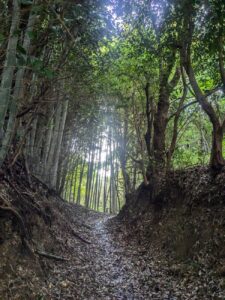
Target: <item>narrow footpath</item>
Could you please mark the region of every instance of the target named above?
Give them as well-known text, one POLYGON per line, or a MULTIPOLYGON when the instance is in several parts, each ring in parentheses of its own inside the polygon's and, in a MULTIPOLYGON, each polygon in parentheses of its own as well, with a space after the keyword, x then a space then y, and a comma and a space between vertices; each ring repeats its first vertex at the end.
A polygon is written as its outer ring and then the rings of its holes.
POLYGON ((44 229, 33 231, 33 240, 39 249, 54 256, 39 256, 35 259, 21 253, 13 246, 14 240, 8 240, 2 249, 0 292, 0 299, 7 300, 90 300, 142 300, 152 299, 157 300, 192 300, 225 299, 224 291, 218 290, 218 284, 205 273, 194 275, 190 272, 175 272, 168 263, 169 259, 161 253, 157 252, 153 242, 149 240, 141 246, 137 237, 129 238, 135 234, 126 231, 126 227, 118 218, 88 210, 83 207, 51 199, 52 209, 51 213, 53 221, 50 227, 39 227, 44 229))
MULTIPOLYGON (((206 297, 204 291, 206 285, 199 280, 188 278, 171 273, 165 261, 160 259, 160 255, 151 253, 151 247, 147 249, 129 241, 126 232, 122 231, 122 226, 117 219, 103 214, 92 212, 87 212, 83 218, 85 221, 86 238, 90 241, 90 245, 82 243, 82 247, 79 251, 81 256, 72 258, 69 263, 60 264, 60 268, 58 271, 58 280, 53 276, 55 291, 53 299, 91 299, 95 300, 100 299, 119 299, 152 299, 156 300, 201 299, 223 299, 221 298, 206 297), (202 288, 202 298, 198 288, 202 288)), ((74 251, 78 250, 76 244, 74 251)), ((80 234, 84 235, 83 230, 80 234)))

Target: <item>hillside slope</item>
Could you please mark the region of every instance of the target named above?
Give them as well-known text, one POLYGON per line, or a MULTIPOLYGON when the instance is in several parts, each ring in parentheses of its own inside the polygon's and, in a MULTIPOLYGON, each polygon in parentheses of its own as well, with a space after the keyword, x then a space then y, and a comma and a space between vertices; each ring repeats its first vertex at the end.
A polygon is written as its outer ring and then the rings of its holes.
POLYGON ((171 267, 171 272, 186 280, 190 274, 198 279, 203 278, 215 278, 219 281, 215 284, 213 279, 204 284, 204 289, 209 289, 208 293, 217 300, 216 295, 220 288, 223 292, 222 300, 225 296, 225 224, 224 220, 225 210, 225 169, 218 173, 212 172, 210 169, 202 167, 197 167, 179 171, 170 172, 162 184, 161 191, 153 201, 152 196, 152 187, 141 185, 133 195, 128 195, 126 204, 121 211, 118 218, 123 222, 129 237, 134 243, 138 242, 146 247, 153 247, 156 252, 163 253, 164 257, 171 267), (212 289, 210 293, 210 285, 212 289))

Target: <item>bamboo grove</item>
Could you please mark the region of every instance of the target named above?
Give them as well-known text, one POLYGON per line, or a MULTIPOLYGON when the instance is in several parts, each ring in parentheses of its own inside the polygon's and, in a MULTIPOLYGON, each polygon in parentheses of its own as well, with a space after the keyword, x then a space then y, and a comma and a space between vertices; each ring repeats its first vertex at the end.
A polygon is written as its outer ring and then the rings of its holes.
POLYGON ((23 160, 26 166, 27 173, 37 177, 68 200, 94 209, 112 213, 118 212, 124 203, 127 194, 132 192, 142 183, 146 184, 153 183, 157 194, 157 185, 170 170, 197 164, 205 164, 217 170, 224 166, 225 90, 224 44, 225 36, 225 5, 223 0, 192 1, 166 0, 121 1, 113 0, 83 1, 1 0, 0 57, 1 84, 0 91, 0 166, 10 168, 19 160, 23 160))

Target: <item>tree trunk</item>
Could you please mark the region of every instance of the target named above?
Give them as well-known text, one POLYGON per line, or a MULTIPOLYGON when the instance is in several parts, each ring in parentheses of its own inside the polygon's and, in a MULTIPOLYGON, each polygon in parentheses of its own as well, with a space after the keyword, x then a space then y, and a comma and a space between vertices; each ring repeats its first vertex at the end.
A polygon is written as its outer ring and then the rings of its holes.
POLYGON ((167 172, 171 167, 171 165, 172 157, 174 153, 176 146, 177 139, 178 135, 178 125, 180 117, 182 110, 182 108, 188 92, 184 74, 183 73, 183 69, 181 68, 182 77, 183 83, 183 94, 181 98, 179 103, 178 108, 174 116, 173 130, 171 142, 169 148, 167 152, 167 157, 166 166, 167 172))
MULTIPOLYGON (((7 124, 6 131, 4 134, 2 142, 2 148, 0 152, 0 164, 2 164, 7 154, 18 124, 18 119, 17 121, 16 116, 18 111, 18 107, 22 98, 23 91, 24 87, 24 81, 25 67, 27 60, 31 41, 29 35, 29 31, 32 31, 33 29, 36 18, 36 15, 32 13, 32 9, 30 12, 28 21, 24 35, 23 44, 23 48, 26 52, 23 57, 24 61, 24 66, 22 66, 18 67, 18 69, 16 73, 15 82, 13 93, 10 100, 8 101, 9 105, 8 110, 9 118, 7 124)), ((29 153, 31 149, 30 147, 27 152, 29 153)))
POLYGON ((69 199, 71 202, 71 199, 73 203, 74 201, 74 177, 78 166, 79 160, 79 158, 73 158, 72 163, 73 167, 71 169, 71 173, 73 174, 70 174, 70 188, 69 199))
POLYGON ((129 174, 128 174, 126 169, 127 161, 127 149, 128 131, 128 120, 125 115, 125 111, 124 113, 124 118, 123 127, 123 131, 120 138, 120 144, 118 148, 119 149, 118 154, 123 177, 125 190, 125 194, 127 194, 131 192, 131 186, 129 174))
POLYGON ((147 130, 145 136, 145 140, 148 154, 149 158, 150 159, 152 155, 152 136, 154 117, 154 107, 153 98, 150 94, 150 86, 149 81, 146 85, 145 89, 146 103, 146 110, 147 126, 147 130))
POLYGON ((46 141, 44 142, 43 153, 41 161, 41 170, 40 174, 46 178, 46 177, 47 170, 46 169, 48 157, 52 140, 53 133, 54 127, 54 118, 53 114, 54 108, 52 104, 50 104, 48 111, 47 109, 47 114, 51 116, 50 117, 47 121, 47 125, 44 127, 47 127, 47 129, 45 132, 46 137, 46 141))
POLYGON ((67 115, 68 105, 68 100, 66 100, 61 104, 62 106, 62 114, 60 119, 60 123, 58 135, 57 141, 56 150, 54 158, 54 162, 53 164, 52 171, 51 188, 52 186, 55 190, 56 189, 56 185, 58 173, 58 169, 59 159, 61 147, 62 141, 65 125, 67 115))
POLYGON ((18 0, 14 0, 13 3, 13 8, 11 26, 9 35, 8 44, 6 51, 6 57, 2 74, 2 77, 0 89, 0 97, 1 101, 0 110, 0 129, 2 130, 3 126, 5 122, 5 117, 8 107, 10 99, 13 79, 14 72, 16 67, 16 56, 17 46, 19 35, 20 34, 15 34, 16 30, 19 28, 20 14, 20 7, 19 2, 18 0))
POLYGON ((160 170, 164 170, 165 166, 166 156, 165 137, 168 120, 169 102, 169 98, 171 93, 175 87, 178 82, 180 75, 179 70, 177 69, 172 80, 169 83, 168 81, 171 71, 169 67, 167 71, 161 70, 162 74, 162 78, 160 84, 159 98, 157 107, 157 111, 155 115, 154 124, 153 150, 154 159, 155 167, 155 172, 158 168, 160 170))
POLYGON ((225 161, 223 157, 222 151, 223 137, 223 130, 222 126, 218 126, 213 126, 212 139, 212 145, 210 163, 211 167, 215 169, 219 169, 225 165, 225 161))
POLYGON ((80 171, 79 184, 78 188, 77 197, 76 203, 79 204, 80 204, 81 196, 82 181, 84 172, 84 170, 86 162, 86 153, 83 159, 82 165, 80 171))
MULTIPOLYGON (((207 99, 207 95, 203 93, 198 83, 192 64, 191 54, 191 50, 193 34, 195 26, 193 15, 194 15, 194 7, 195 6, 191 5, 187 8, 189 9, 188 14, 185 15, 184 20, 184 36, 180 54, 181 58, 181 62, 184 67, 189 79, 192 88, 194 92, 196 98, 203 110, 207 115, 212 124, 213 128, 213 134, 210 165, 213 168, 218 169, 224 166, 225 162, 222 155, 222 148, 223 132, 225 125, 225 118, 222 123, 217 115, 215 110, 211 103, 207 99)), ((219 64, 221 75, 222 82, 223 80, 223 63, 220 58, 223 58, 223 52, 221 52, 221 40, 219 40, 219 64)))
POLYGON ((57 185, 57 192, 61 195, 63 192, 66 178, 69 162, 69 151, 72 141, 72 136, 71 131, 70 129, 68 133, 64 135, 64 143, 63 147, 64 151, 64 157, 61 158, 59 165, 59 173, 57 185), (65 144, 65 140, 67 141, 65 144))
POLYGON ((181 55, 182 61, 194 92, 196 97, 203 110, 208 116, 210 121, 211 121, 213 128, 213 136, 211 154, 211 158, 210 163, 211 167, 217 169, 223 167, 225 164, 222 153, 223 128, 224 126, 220 124, 220 121, 211 103, 209 102, 199 86, 191 63, 190 50, 190 44, 186 53, 183 51, 181 55))
POLYGON ((108 160, 109 148, 109 144, 107 143, 106 155, 104 174, 104 179, 103 194, 103 211, 106 212, 107 202, 107 175, 108 160))

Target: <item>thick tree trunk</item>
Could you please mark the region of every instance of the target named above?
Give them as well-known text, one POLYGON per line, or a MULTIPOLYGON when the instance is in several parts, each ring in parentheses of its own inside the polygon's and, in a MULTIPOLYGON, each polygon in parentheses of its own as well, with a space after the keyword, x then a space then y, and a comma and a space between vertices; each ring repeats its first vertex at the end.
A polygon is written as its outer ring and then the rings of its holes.
MULTIPOLYGON (((0 153, 0 164, 2 164, 8 152, 11 142, 16 131, 16 129, 18 122, 16 119, 16 117, 18 110, 19 104, 21 100, 23 92, 24 87, 24 83, 25 65, 27 61, 28 54, 31 41, 29 36, 29 32, 33 30, 34 24, 36 19, 36 15, 31 12, 33 11, 30 11, 29 17, 25 33, 24 34, 23 44, 23 48, 26 52, 27 53, 23 56, 24 62, 24 66, 19 67, 16 73, 14 89, 9 101, 8 100, 9 105, 8 110, 9 117, 4 135, 2 142, 2 147, 0 153)), ((28 151, 28 153, 31 149, 31 147, 28 151)))
POLYGON ((16 54, 17 46, 19 35, 15 33, 18 28, 20 19, 20 5, 18 0, 13 0, 13 9, 11 25, 8 42, 8 45, 6 51, 6 56, 3 70, 2 74, 0 89, 0 130, 4 140, 1 141, 0 158, 0 167, 2 165, 9 150, 9 147, 14 130, 15 121, 14 120, 14 116, 15 106, 13 105, 14 99, 11 100, 10 110, 11 112, 7 126, 6 133, 4 133, 3 127, 5 123, 5 116, 9 106, 12 88, 14 73, 16 66, 16 54))
POLYGON ((169 107, 169 99, 168 94, 164 90, 160 95, 159 101, 158 104, 158 108, 157 112, 155 116, 154 125, 154 137, 153 141, 154 155, 154 159, 157 166, 158 167, 163 168, 165 164, 165 155, 166 151, 165 146, 165 134, 167 123, 167 118, 169 107))
POLYGON ((213 126, 212 139, 212 145, 210 163, 211 167, 215 169, 219 169, 225 165, 225 161, 223 157, 222 151, 223 137, 223 130, 222 126, 216 125, 218 126, 213 126))
POLYGON ((20 5, 18 0, 14 0, 13 3, 13 8, 11 26, 9 35, 8 44, 6 51, 6 57, 2 74, 2 76, 0 88, 0 99, 1 103, 0 108, 0 129, 2 130, 3 126, 5 122, 5 117, 8 107, 10 99, 13 79, 14 72, 16 67, 16 56, 17 46, 19 35, 20 34, 15 34, 15 33, 19 26, 20 16, 20 5))
POLYGON ((166 158, 166 151, 165 140, 166 130, 168 122, 169 100, 170 95, 173 90, 179 81, 180 75, 178 67, 172 79, 170 82, 168 81, 172 67, 171 65, 167 71, 161 70, 162 74, 160 84, 159 98, 157 107, 157 111, 155 115, 154 122, 153 150, 153 154, 155 167, 155 171, 164 170, 165 166, 166 158))

